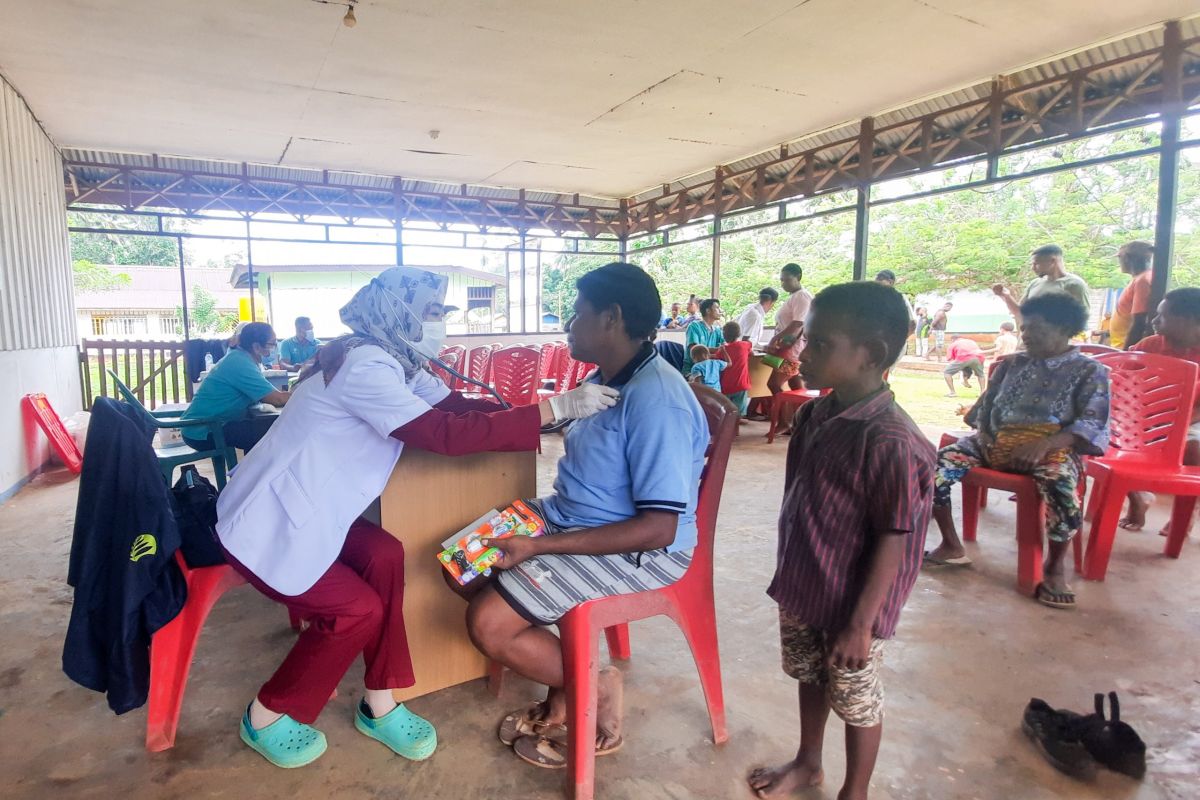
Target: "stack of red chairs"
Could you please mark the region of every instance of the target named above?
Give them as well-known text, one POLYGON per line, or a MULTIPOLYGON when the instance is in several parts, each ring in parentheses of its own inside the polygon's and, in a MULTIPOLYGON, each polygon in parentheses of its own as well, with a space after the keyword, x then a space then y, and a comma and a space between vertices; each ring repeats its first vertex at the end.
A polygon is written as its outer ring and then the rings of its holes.
POLYGON ((491 379, 491 368, 493 349, 493 345, 483 345, 475 347, 468 351, 466 359, 466 376, 483 383, 489 383, 491 379))
MULTIPOLYGON (((441 362, 460 373, 466 369, 466 348, 461 345, 451 345, 443 348, 440 352, 438 357, 441 362)), ((435 365, 430 365, 435 373, 444 380, 447 386, 453 390, 459 390, 464 388, 461 380, 435 365)))
POLYGON ((538 395, 541 355, 537 348, 519 345, 501 348, 492 354, 492 374, 495 388, 503 399, 513 406, 526 405, 538 402, 538 395))

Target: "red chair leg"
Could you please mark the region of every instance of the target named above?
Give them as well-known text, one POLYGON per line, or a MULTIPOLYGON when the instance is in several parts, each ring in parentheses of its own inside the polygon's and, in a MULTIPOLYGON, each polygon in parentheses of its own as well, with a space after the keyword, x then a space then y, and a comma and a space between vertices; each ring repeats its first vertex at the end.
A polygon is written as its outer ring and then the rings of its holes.
POLYGON ((962 491, 963 540, 973 542, 977 541, 978 520, 980 505, 980 497, 983 491, 980 486, 961 483, 962 491))
POLYGON ((981 487, 979 497, 979 508, 982 509, 986 508, 988 504, 988 497, 989 493, 987 488, 981 487))
POLYGON ((598 632, 592 629, 589 616, 577 609, 565 615, 559 624, 561 637, 567 700, 568 738, 568 776, 572 795, 575 800, 594 800, 595 743, 597 727, 598 665, 599 657, 598 632))
POLYGON ((1183 496, 1177 495, 1174 501, 1168 531, 1167 541, 1164 548, 1164 554, 1172 558, 1179 558, 1191 523, 1197 500, 1196 496, 1183 496))
POLYGON ((610 658, 614 660, 628 660, 631 656, 631 652, 628 623, 624 623, 612 626, 605 629, 605 634, 610 658))
POLYGON ((1097 495, 1101 495, 1091 524, 1091 530, 1086 548, 1084 563, 1084 577, 1089 580, 1102 581, 1105 577, 1109 560, 1114 542, 1121 509, 1127 493, 1119 482, 1109 478, 1098 487, 1097 495))
POLYGON ((697 667, 709 714, 715 744, 724 744, 728 739, 715 615, 715 607, 711 596, 703 600, 692 600, 678 601, 676 621, 685 636, 697 667))
POLYGON ((1035 494, 1031 497, 1028 493, 1019 492, 1017 503, 1018 579, 1018 590, 1025 594, 1032 594, 1037 586, 1043 579, 1043 506, 1041 500, 1035 494))
POLYGON ((188 600, 176 618, 155 633, 152 639, 150 659, 150 684, 146 736, 146 748, 152 752, 158 752, 173 747, 186 685, 195 648, 205 620, 216 601, 227 589, 244 581, 229 567, 215 567, 192 571, 188 581, 188 600))
POLYGON ((1083 551, 1083 532, 1081 528, 1073 538, 1072 542, 1074 565, 1074 570, 1077 575, 1083 575, 1084 564, 1083 551))

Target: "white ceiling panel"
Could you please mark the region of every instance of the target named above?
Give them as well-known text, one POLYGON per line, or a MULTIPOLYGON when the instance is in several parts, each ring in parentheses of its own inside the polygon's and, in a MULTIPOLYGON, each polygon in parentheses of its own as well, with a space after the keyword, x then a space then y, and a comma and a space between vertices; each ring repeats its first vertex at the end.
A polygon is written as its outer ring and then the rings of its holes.
POLYGON ((418 179, 468 182, 621 197, 744 157, 805 134, 969 85, 1086 46, 1198 12, 1197 0, 1139 0, 1133 3, 1098 3, 1093 0, 678 0, 361 0, 356 28, 343 27, 344 6, 309 0, 0 0, 0 71, 20 92, 60 146, 205 157, 335 170, 359 170, 418 179))

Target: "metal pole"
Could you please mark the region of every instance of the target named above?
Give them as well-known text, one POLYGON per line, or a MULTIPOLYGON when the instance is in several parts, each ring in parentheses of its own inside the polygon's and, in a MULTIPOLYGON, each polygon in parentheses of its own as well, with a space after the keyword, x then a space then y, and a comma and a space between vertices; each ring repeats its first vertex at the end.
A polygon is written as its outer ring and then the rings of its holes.
POLYGON ((521 300, 520 305, 521 333, 527 332, 526 321, 526 234, 523 228, 519 234, 520 260, 520 296, 521 300))
POLYGON ((1172 267, 1174 228, 1178 195, 1178 162, 1181 121, 1184 104, 1182 100, 1182 37, 1178 21, 1167 22, 1164 33, 1163 97, 1164 101, 1158 181, 1158 199, 1155 232, 1155 247, 1150 309, 1155 309, 1166 292, 1172 267))
POLYGON ((627 263, 628 261, 628 247, 627 236, 623 235, 619 238, 619 261, 627 263))
POLYGON ((719 215, 714 218, 713 226, 715 235, 712 240, 712 256, 711 285, 712 293, 710 297, 719 298, 720 279, 721 242, 720 227, 720 217, 719 215))
POLYGON ((250 310, 251 322, 256 321, 255 294, 255 279, 253 267, 251 234, 250 229, 250 221, 247 217, 246 222, 247 266, 247 277, 249 285, 250 297, 250 310))
POLYGON ((396 240, 396 262, 398 266, 404 266, 403 224, 398 218, 394 224, 396 240))
POLYGON ((181 293, 181 305, 183 325, 184 342, 190 340, 190 322, 189 318, 186 279, 184 268, 184 264, 183 241, 182 237, 176 237, 179 266, 181 293))
POLYGON ((852 279, 856 281, 865 280, 869 232, 869 187, 859 186, 857 190, 857 199, 855 209, 855 226, 854 257, 852 279))

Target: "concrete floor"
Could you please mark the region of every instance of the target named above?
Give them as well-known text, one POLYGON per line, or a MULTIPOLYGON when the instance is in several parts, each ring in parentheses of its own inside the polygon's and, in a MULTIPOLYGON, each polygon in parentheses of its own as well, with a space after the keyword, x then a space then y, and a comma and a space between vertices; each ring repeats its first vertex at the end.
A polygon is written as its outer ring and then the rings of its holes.
MULTIPOLYGON (((1179 562, 1160 557, 1162 541, 1156 534, 1121 535, 1106 583, 1081 583, 1078 612, 1048 610, 1014 593, 1013 506, 996 493, 986 514, 973 568, 921 576, 887 656, 888 723, 874 783, 875 798, 1197 798, 1200 793, 1200 549, 1190 540, 1179 562), (1093 691, 1120 690, 1124 715, 1149 744, 1149 771, 1141 784, 1107 772, 1090 785, 1062 776, 1044 762, 1018 730, 1021 710, 1032 694, 1078 710, 1089 710, 1093 691)), ((199 645, 175 749, 154 755, 143 750, 145 709, 114 718, 101 696, 74 685, 61 673, 60 654, 72 596, 65 577, 77 483, 61 472, 43 476, 0 509, 0 794, 7 798, 88 797, 201 797, 560 798, 561 774, 525 766, 500 745, 492 732, 499 715, 529 698, 535 687, 513 680, 499 702, 477 681, 411 703, 437 725, 441 744, 434 758, 420 764, 405 762, 354 732, 350 714, 361 693, 361 666, 354 666, 318 723, 330 740, 329 752, 311 767, 293 771, 274 769, 239 742, 236 723, 247 701, 283 655, 292 637, 283 611, 246 587, 232 592, 216 606, 199 645)), ((598 764, 598 797, 635 800, 750 797, 742 778, 751 766, 788 759, 799 741, 795 684, 780 672, 774 606, 763 593, 774 566, 775 526, 781 496, 784 443, 766 446, 759 425, 751 425, 735 444, 718 534, 717 598, 731 741, 714 748, 697 679, 682 637, 665 619, 639 623, 632 628, 633 659, 623 666, 627 679, 627 747, 598 764)), ((839 722, 831 718, 826 757, 827 785, 802 796, 834 798, 845 768, 839 722)), ((541 486, 548 487, 559 445, 553 442, 542 462, 541 486)), ((1156 531, 1166 510, 1159 506, 1148 527, 1156 531)))

